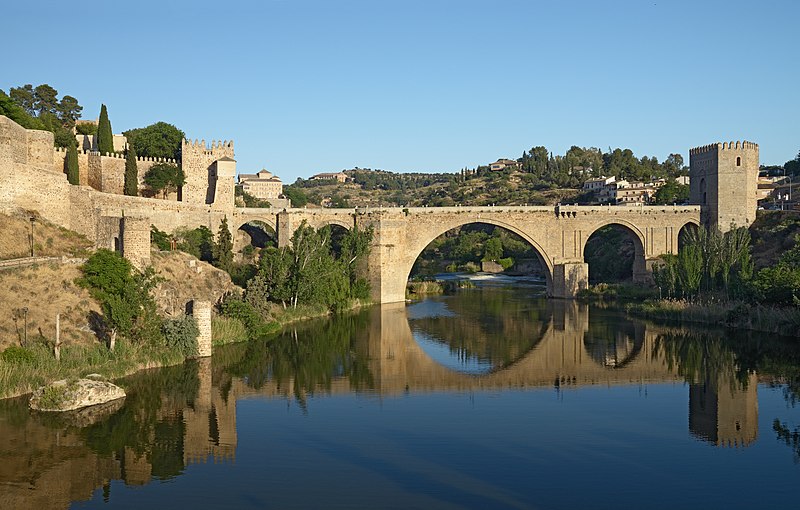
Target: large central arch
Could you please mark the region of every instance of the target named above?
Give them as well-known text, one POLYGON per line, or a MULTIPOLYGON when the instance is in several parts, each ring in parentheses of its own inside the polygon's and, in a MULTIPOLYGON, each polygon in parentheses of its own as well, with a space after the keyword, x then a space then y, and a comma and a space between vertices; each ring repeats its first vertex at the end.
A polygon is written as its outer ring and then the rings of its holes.
POLYGON ((404 287, 409 278, 414 264, 425 249, 430 243, 450 230, 472 224, 486 224, 502 228, 516 234, 531 246, 534 250, 545 274, 548 292, 552 287, 552 274, 553 268, 552 261, 540 243, 533 239, 530 235, 519 228, 509 223, 488 217, 486 218, 466 218, 462 220, 449 222, 443 224, 434 229, 425 230, 424 235, 418 237, 413 245, 409 246, 406 256, 398 272, 398 277, 401 277, 404 287))

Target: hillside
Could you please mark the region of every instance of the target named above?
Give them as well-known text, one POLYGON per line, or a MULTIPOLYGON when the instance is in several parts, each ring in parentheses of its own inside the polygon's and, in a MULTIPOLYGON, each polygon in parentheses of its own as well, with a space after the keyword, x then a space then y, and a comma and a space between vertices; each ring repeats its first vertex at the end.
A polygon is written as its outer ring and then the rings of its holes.
MULTIPOLYGON (((91 315, 101 312, 98 304, 87 291, 74 283, 81 275, 78 259, 69 263, 48 262, 28 266, 0 269, 0 350, 12 345, 24 343, 27 333, 27 342, 54 342, 56 314, 60 314, 61 340, 66 344, 87 344, 98 341, 91 327, 91 315)), ((152 262, 157 274, 163 279, 153 293, 163 315, 175 315, 183 312, 187 301, 197 298, 215 302, 227 293, 242 291, 232 283, 228 274, 183 252, 152 252, 152 262)), ((91 242, 75 233, 48 223, 37 217, 34 227, 35 240, 41 235, 42 243, 35 241, 36 254, 51 256, 86 256, 90 254, 91 242)), ((29 255, 19 249, 19 245, 25 246, 23 242, 13 240, 21 238, 28 242, 30 212, 19 211, 9 215, 0 215, 0 227, 4 235, 0 239, 0 260, 29 255)))
MULTIPOLYGON (((355 180, 345 183, 326 181, 300 180, 284 188, 285 195, 293 197, 293 203, 298 204, 296 197, 299 193, 308 202, 308 206, 352 207, 425 206, 435 207, 459 205, 466 206, 504 205, 554 205, 560 202, 574 203, 582 200, 583 192, 578 189, 552 187, 544 185, 523 172, 510 170, 489 173, 464 179, 458 174, 398 174, 383 171, 375 172, 377 179, 364 178, 365 170, 345 172, 355 180)), ((299 205, 305 205, 302 198, 299 205)))

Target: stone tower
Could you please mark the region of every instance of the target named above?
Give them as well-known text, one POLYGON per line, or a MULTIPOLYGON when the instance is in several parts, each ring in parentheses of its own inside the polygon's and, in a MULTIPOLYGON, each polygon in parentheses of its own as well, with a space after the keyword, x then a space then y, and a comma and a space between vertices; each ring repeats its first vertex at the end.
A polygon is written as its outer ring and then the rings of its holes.
MULTIPOLYGON (((186 182, 182 188, 181 201, 193 204, 210 204, 214 202, 217 181, 215 173, 211 167, 219 160, 225 158, 234 159, 234 148, 233 141, 213 141, 210 148, 206 146, 205 140, 191 142, 184 139, 182 143, 182 168, 186 177, 186 182)), ((231 178, 231 196, 233 192, 233 182, 231 178)), ((233 203, 231 199, 231 208, 233 203)))
POLYGON ((717 227, 723 232, 729 230, 732 225, 748 227, 755 219, 757 204, 757 184, 759 168, 759 145, 746 141, 718 143, 690 149, 690 203, 703 206, 701 210, 701 222, 708 227, 717 227))

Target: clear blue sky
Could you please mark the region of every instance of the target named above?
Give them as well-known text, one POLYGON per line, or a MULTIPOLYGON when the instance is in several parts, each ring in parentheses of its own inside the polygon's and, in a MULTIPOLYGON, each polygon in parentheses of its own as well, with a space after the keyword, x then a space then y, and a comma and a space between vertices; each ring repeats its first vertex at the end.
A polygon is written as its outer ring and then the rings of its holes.
POLYGON ((101 102, 107 104, 114 133, 162 120, 177 125, 192 139, 234 139, 238 171, 249 172, 266 167, 287 182, 322 171, 336 171, 356 166, 401 171, 456 171, 504 157, 519 157, 523 150, 541 144, 562 155, 570 145, 631 148, 635 154, 663 158, 676 151, 688 158, 689 147, 719 141, 747 139, 761 144, 761 164, 782 164, 800 151, 800 1, 631 1, 315 0, 191 2, 137 0, 133 2, 12 2, 3 5, 0 39, 5 56, 0 71, 0 88, 45 83, 81 101, 84 118, 97 118, 101 102))

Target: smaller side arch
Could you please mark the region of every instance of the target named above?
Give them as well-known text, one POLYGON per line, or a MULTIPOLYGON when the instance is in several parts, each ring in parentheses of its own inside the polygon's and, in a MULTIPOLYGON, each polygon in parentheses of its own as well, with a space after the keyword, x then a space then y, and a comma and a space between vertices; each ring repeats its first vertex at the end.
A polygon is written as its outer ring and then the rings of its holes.
MULTIPOLYGON (((650 276, 650 272, 647 265, 647 252, 646 248, 647 244, 646 236, 639 227, 627 220, 618 218, 615 218, 610 220, 601 222, 594 225, 591 229, 587 230, 587 235, 582 238, 581 252, 583 259, 589 266, 589 275, 596 274, 593 269, 591 261, 587 259, 587 246, 589 246, 590 239, 602 229, 611 226, 615 226, 628 233, 628 237, 632 242, 634 251, 631 272, 631 277, 634 282, 645 282, 649 280, 650 276)), ((619 270, 624 271, 620 266, 619 270)))

